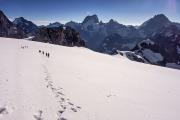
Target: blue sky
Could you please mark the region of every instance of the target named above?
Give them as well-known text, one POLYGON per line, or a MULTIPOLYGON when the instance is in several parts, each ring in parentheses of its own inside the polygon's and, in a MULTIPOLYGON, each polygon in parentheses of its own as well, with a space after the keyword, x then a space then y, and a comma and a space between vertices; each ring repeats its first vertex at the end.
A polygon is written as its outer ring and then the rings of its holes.
POLYGON ((49 22, 53 22, 57 21, 63 23, 73 20, 73 21, 80 22, 88 15, 97 14, 100 20, 104 22, 108 22, 110 18, 114 19, 120 23, 128 25, 137 25, 141 24, 146 20, 157 14, 163 13, 164 14, 169 17, 169 19, 176 22, 180 22, 180 8, 180 0, 0 0, 0 9, 4 11, 7 16, 12 20, 16 17, 20 17, 22 16, 34 22, 39 25, 44 24, 48 24, 49 22))

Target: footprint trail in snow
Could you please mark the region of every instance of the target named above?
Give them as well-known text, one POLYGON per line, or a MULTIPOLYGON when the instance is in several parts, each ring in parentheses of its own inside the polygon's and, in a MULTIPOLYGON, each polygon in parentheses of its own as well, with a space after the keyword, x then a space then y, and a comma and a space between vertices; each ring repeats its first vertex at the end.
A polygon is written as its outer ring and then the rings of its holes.
POLYGON ((54 97, 58 103, 59 105, 59 110, 57 112, 58 119, 56 120, 65 120, 67 119, 63 117, 63 114, 66 112, 77 112, 82 108, 79 106, 77 106, 73 103, 71 101, 64 93, 63 91, 64 91, 62 87, 56 87, 52 81, 51 78, 50 74, 46 66, 44 64, 43 66, 45 77, 44 79, 46 84, 46 88, 50 90, 54 96, 54 97))

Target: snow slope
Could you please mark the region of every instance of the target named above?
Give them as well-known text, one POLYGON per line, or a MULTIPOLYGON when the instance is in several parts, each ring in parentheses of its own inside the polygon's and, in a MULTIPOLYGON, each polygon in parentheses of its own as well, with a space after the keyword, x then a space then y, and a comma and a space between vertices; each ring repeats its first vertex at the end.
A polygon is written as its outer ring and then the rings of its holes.
POLYGON ((0 120, 80 120, 180 120, 180 76, 180 71, 177 70, 139 63, 102 54, 91 51, 84 48, 72 48, 29 41, 4 38, 0 38, 0 53, 1 57, 0 62, 0 120), (39 50, 51 53, 50 54, 50 59, 41 53, 39 53, 39 50))

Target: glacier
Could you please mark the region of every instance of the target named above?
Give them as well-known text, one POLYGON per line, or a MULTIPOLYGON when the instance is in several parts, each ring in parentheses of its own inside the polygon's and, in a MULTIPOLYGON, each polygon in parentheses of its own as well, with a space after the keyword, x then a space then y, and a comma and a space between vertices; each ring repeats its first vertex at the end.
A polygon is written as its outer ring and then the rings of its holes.
POLYGON ((31 41, 0 37, 0 54, 1 56, 0 63, 0 120, 180 120, 180 93, 180 78, 179 80, 180 71, 173 69, 135 62, 125 59, 104 54, 99 53, 80 47, 67 47, 31 41), (49 53, 50 57, 46 57, 45 53, 49 53))

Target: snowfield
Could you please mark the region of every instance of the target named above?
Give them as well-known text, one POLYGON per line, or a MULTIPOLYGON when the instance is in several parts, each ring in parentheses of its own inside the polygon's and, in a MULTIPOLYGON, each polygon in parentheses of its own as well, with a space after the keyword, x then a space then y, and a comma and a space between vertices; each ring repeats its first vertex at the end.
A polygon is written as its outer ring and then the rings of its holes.
POLYGON ((30 41, 4 38, 0 38, 0 108, 0 120, 180 120, 180 71, 172 69, 166 68, 145 64, 135 62, 124 59, 98 53, 92 51, 84 48, 70 47, 66 47, 30 41), (49 58, 42 54, 43 51, 51 54, 49 58))

